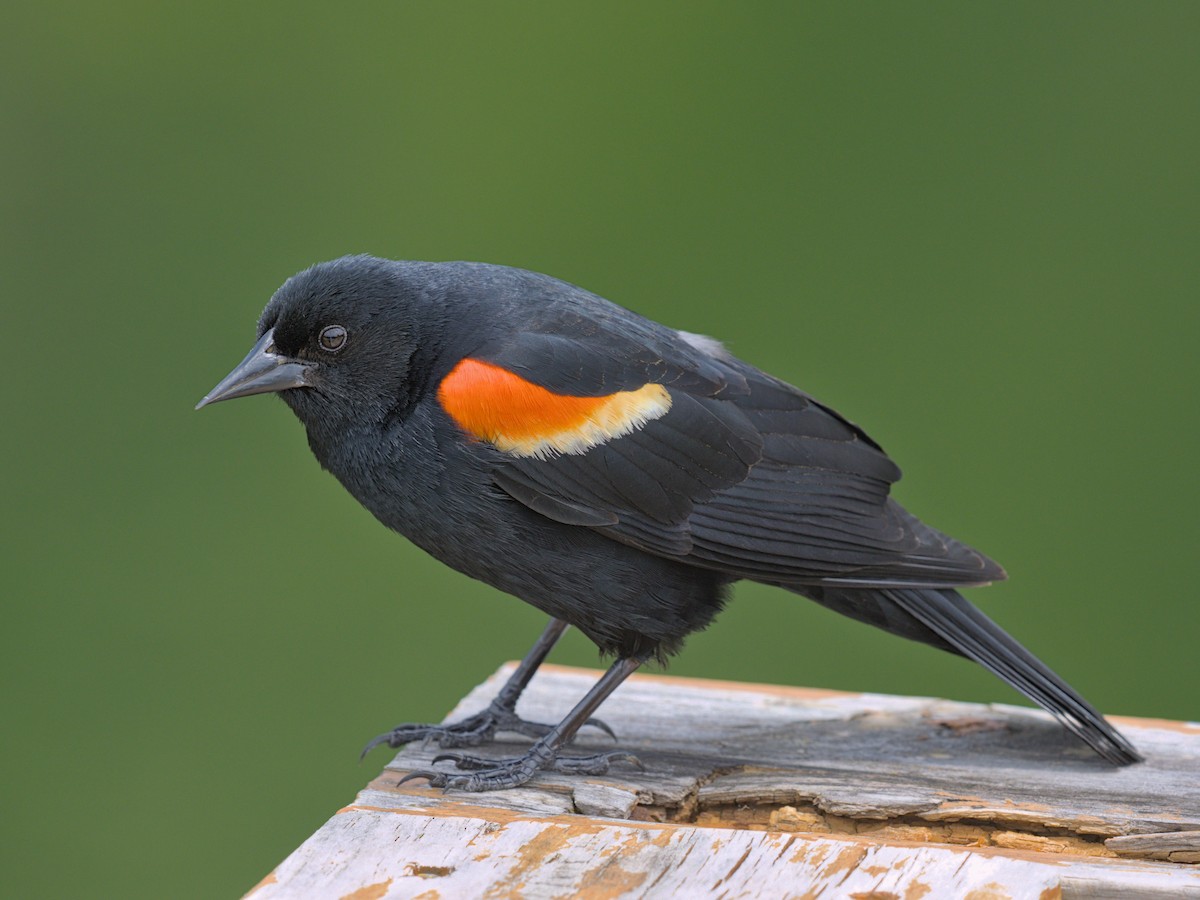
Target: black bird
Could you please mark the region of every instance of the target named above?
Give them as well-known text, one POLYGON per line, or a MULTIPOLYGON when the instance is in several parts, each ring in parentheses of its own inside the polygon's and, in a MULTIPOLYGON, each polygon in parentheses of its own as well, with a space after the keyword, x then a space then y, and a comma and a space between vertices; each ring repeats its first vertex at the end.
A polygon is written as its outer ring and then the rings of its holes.
POLYGON ((289 279, 265 306, 252 351, 199 405, 262 392, 277 392, 304 424, 314 456, 379 520, 446 564, 542 609, 552 621, 487 711, 449 726, 401 725, 366 747, 431 738, 447 747, 476 746, 500 729, 538 738, 522 757, 500 761, 447 753, 459 770, 414 773, 439 786, 479 791, 520 785, 542 769, 597 775, 628 755, 618 752, 568 758, 559 752, 586 723, 608 695, 648 658, 666 659, 721 610, 732 582, 747 579, 782 587, 862 622, 975 660, 1048 711, 1111 764, 1139 761, 1138 752, 1066 683, 956 591, 1006 577, 995 561, 919 521, 888 496, 901 471, 862 430, 814 398, 734 357, 713 339, 667 328, 558 279, 524 270, 480 263, 399 262, 355 255, 315 266, 289 279), (523 721, 514 714, 518 696, 568 625, 577 627, 616 662, 561 723, 552 727, 523 721))

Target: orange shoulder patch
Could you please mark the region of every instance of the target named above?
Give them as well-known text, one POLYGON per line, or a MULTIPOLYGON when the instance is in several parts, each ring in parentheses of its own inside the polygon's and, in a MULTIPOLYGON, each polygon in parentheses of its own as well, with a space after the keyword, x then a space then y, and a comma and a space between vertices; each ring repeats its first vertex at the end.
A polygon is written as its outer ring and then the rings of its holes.
POLYGON ((475 439, 486 441, 502 451, 525 457, 544 457, 560 454, 577 454, 606 441, 625 435, 666 413, 671 407, 671 396, 661 384, 648 384, 636 390, 619 392, 599 397, 579 397, 554 393, 500 367, 477 359, 465 358, 443 379, 438 390, 438 400, 456 424, 475 439))

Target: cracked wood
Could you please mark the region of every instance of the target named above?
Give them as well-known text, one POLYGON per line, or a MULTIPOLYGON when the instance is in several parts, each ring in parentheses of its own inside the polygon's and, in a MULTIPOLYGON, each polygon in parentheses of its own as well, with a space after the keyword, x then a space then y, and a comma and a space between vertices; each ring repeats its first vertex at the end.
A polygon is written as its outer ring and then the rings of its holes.
MULTIPOLYGON (((350 806, 334 817, 251 893, 255 900, 308 896, 594 898, 811 896, 828 889, 826 896, 1056 896, 1200 897, 1200 869, 1192 865, 1200 825, 1200 725, 1120 718, 1121 727, 1147 755, 1147 763, 1119 770, 1106 766, 1043 713, 1018 707, 722 683, 638 675, 612 695, 604 717, 646 769, 618 767, 604 777, 540 776, 521 789, 478 795, 447 793, 397 781, 410 769, 427 766, 436 749, 405 748, 350 806)), ((554 722, 594 681, 593 672, 545 666, 521 701, 522 716, 554 722)), ((484 707, 510 669, 503 669, 463 700, 449 721, 484 707)), ((586 735, 578 747, 595 750, 612 747, 604 736, 586 735)), ((499 755, 524 745, 514 742, 481 748, 499 755)))

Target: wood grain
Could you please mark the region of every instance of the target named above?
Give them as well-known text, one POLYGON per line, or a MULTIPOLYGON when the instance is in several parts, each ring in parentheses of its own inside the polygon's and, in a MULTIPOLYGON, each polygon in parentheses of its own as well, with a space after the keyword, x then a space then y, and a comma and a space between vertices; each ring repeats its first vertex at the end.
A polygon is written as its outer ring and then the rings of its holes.
MULTIPOLYGON (((646 768, 619 767, 604 777, 541 776, 520 789, 484 794, 444 793, 415 782, 396 786, 407 771, 428 766, 437 748, 406 747, 374 781, 250 894, 257 900, 291 897, 804 897, 1105 897, 1200 897, 1200 868, 1193 866, 1200 841, 1200 726, 1154 720, 1117 720, 1148 761, 1125 769, 1110 768, 1040 711, 926 699, 721 683, 650 675, 631 678, 605 705, 604 718, 646 768)), ((599 673, 546 665, 534 680, 519 709, 526 718, 555 722, 587 689, 599 673)), ((484 707, 510 670, 507 666, 461 701, 449 721, 484 707)), ((610 738, 590 733, 577 742, 581 750, 610 748, 610 738)), ((481 754, 517 753, 524 742, 488 744, 481 754)))

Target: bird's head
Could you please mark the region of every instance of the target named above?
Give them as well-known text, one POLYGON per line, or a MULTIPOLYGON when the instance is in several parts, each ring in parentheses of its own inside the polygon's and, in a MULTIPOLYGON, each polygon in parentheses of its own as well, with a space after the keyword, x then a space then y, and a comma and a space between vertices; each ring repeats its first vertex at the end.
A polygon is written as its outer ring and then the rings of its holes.
POLYGON ((353 256, 319 264, 290 278, 272 297, 259 319, 256 343, 245 358, 197 404, 197 409, 220 400, 277 391, 307 426, 335 426, 348 420, 362 425, 381 421, 411 400, 426 367, 414 361, 437 349, 422 338, 429 330, 430 306, 436 321, 438 303, 429 304, 431 281, 413 270, 422 264, 402 264, 366 256, 353 256))

